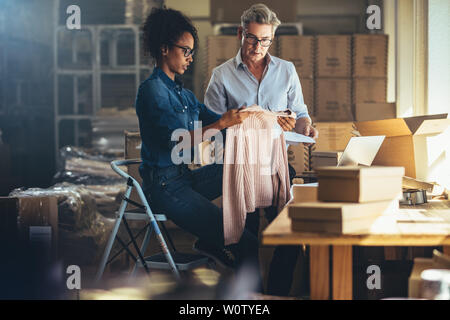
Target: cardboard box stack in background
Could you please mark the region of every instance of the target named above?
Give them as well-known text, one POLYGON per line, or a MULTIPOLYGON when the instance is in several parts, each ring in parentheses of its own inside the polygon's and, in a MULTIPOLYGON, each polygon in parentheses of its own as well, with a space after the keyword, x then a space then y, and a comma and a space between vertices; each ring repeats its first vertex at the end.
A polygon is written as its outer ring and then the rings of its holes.
MULTIPOLYGON (((213 25, 219 23, 239 23, 243 12, 257 2, 250 0, 215 0, 210 2, 210 20, 213 25)), ((295 22, 297 18, 297 0, 284 0, 282 1, 271 1, 268 5, 277 15, 280 20, 284 22, 295 22)))
POLYGON ((347 35, 321 35, 316 37, 315 54, 316 58, 315 73, 315 119, 318 121, 353 121, 351 107, 352 100, 351 71, 351 36, 347 35))
POLYGON ((387 93, 387 66, 388 44, 388 36, 383 34, 353 34, 352 59, 353 95, 353 108, 354 116, 356 121, 384 119, 395 117, 395 105, 386 103, 387 93), (394 116, 391 115, 394 111, 394 116))
POLYGON ((299 232, 321 232, 339 234, 365 234, 369 232, 372 225, 380 215, 397 211, 399 207, 398 199, 402 191, 402 178, 404 174, 404 168, 400 167, 323 167, 318 169, 318 201, 314 202, 295 203, 288 205, 288 214, 292 221, 292 230, 299 232))
MULTIPOLYGON (((290 35, 278 36, 278 56, 282 59, 292 62, 295 67, 301 83, 304 101, 311 117, 314 113, 314 36, 290 35)), ((290 164, 295 170, 297 175, 301 175, 304 171, 310 171, 310 156, 309 147, 306 147, 302 144, 288 146, 288 159, 290 164)))
POLYGON ((315 56, 314 51, 314 36, 290 35, 285 35, 283 36, 279 36, 278 43, 278 52, 280 58, 292 62, 295 66, 301 83, 304 101, 307 106, 310 116, 314 115, 314 60, 315 56))
POLYGON ((206 89, 209 83, 212 73, 213 69, 218 66, 230 59, 235 57, 240 47, 238 38, 236 35, 232 36, 224 35, 218 35, 216 36, 208 36, 206 50, 207 50, 206 73, 205 84, 204 88, 206 89))

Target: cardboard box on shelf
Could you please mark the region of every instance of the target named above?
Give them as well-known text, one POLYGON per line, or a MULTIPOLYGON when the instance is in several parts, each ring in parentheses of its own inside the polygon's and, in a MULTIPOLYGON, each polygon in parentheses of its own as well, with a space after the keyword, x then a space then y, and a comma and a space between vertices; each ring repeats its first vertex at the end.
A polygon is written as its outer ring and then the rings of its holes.
POLYGON ((49 258, 56 258, 58 238, 58 205, 56 197, 42 196, 27 196, 25 197, 0 197, 0 232, 2 236, 9 241, 11 245, 17 240, 21 240, 30 245, 38 244, 40 248, 45 247, 50 255, 49 258))
POLYGON ((447 114, 434 115, 405 118, 357 122, 355 124, 359 132, 364 136, 385 135, 386 137, 373 162, 373 165, 392 166, 401 166, 405 167, 405 175, 409 177, 416 178, 425 181, 436 181, 436 175, 444 172, 448 172, 448 143, 441 141, 437 135, 445 131, 450 125, 450 119, 447 119, 447 114))
POLYGON ((309 147, 304 146, 304 144, 300 143, 296 145, 290 145, 287 152, 288 154, 288 161, 291 166, 295 169, 297 175, 301 174, 305 171, 309 171, 309 158, 310 156, 309 151, 309 147))
POLYGON ((355 34, 353 37, 353 48, 352 52, 353 64, 353 77, 387 77, 387 66, 388 44, 388 36, 383 34, 355 34))
POLYGON ((352 107, 352 96, 351 79, 337 79, 329 78, 327 79, 321 78, 315 80, 315 117, 317 121, 353 121, 352 107))
POLYGON ((234 36, 221 35, 215 36, 212 35, 207 37, 207 59, 206 63, 207 67, 207 78, 208 83, 211 76, 213 69, 218 66, 230 59, 235 57, 240 47, 238 37, 234 36))
POLYGON ((357 202, 361 203, 366 202, 399 199, 402 193, 402 178, 404 175, 404 167, 323 167, 314 169, 317 171, 319 185, 318 192, 318 201, 357 202))
POLYGON ((293 203, 308 202, 312 202, 317 201, 317 197, 318 187, 317 183, 313 183, 311 184, 296 184, 292 185, 293 197, 293 203))
POLYGON ((376 120, 391 119, 396 118, 396 103, 389 103, 384 102, 380 103, 358 103, 354 105, 354 121, 367 121, 376 120))
POLYGON ((301 88, 302 86, 302 92, 304 100, 304 102, 307 106, 308 110, 310 116, 314 116, 315 112, 314 107, 314 80, 312 79, 300 78, 301 88))
MULTIPOLYGON (((256 2, 249 0, 210 0, 210 19, 212 24, 223 23, 240 23, 240 19, 244 11, 250 8, 256 2)), ((276 13, 278 18, 283 22, 295 22, 297 19, 297 0, 269 1, 266 0, 262 2, 276 13)))
POLYGON ((302 232, 318 232, 342 234, 361 234, 368 233, 372 225, 380 215, 387 214, 398 210, 398 201, 387 200, 389 201, 378 201, 366 203, 318 202, 295 203, 288 205, 288 214, 291 219, 293 231, 302 232))
MULTIPOLYGON (((268 53, 273 56, 278 57, 279 57, 279 37, 277 36, 276 35, 273 39, 271 46, 269 48, 268 53)), ((237 50, 236 52, 235 56, 237 54, 237 50)))
POLYGON ((352 76, 351 71, 351 36, 347 35, 321 35, 316 37, 316 77, 322 77, 349 78, 352 76))
POLYGON ((352 137, 359 135, 353 123, 354 122, 315 122, 314 125, 319 132, 319 136, 316 141, 316 143, 312 147, 313 151, 343 151, 352 137))
POLYGON ((308 78, 310 79, 314 77, 314 36, 286 35, 284 36, 279 36, 279 57, 285 60, 293 62, 296 68, 299 77, 303 78, 308 78))
POLYGON ((328 166, 337 166, 338 163, 340 158, 343 153, 342 151, 313 151, 311 154, 311 169, 314 170, 314 168, 328 166))
POLYGON ((361 78, 357 79, 353 79, 353 104, 364 103, 371 103, 386 102, 387 88, 387 78, 361 78))

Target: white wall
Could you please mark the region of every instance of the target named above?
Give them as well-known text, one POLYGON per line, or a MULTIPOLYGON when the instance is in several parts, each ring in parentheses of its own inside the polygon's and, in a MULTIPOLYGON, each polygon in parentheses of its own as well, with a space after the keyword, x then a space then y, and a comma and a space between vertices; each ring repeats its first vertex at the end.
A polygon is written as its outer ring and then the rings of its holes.
POLYGON ((450 113, 450 21, 450 0, 429 0, 429 28, 428 37, 429 41, 428 60, 428 113, 432 114, 441 113, 450 113))

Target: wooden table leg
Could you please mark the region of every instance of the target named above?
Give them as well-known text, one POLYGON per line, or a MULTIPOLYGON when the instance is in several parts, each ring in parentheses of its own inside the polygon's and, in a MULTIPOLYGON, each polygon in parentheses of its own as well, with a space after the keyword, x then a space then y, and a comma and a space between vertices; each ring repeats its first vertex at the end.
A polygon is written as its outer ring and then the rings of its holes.
POLYGON ((329 287, 330 281, 329 258, 329 246, 319 245, 310 245, 310 296, 311 300, 326 300, 330 299, 330 292, 329 287))
POLYGON ((450 256, 450 246, 443 246, 443 253, 450 256))
POLYGON ((352 281, 353 273, 353 269, 352 246, 348 245, 343 246, 333 246, 333 250, 332 269, 332 296, 333 300, 353 300, 353 285, 352 281))

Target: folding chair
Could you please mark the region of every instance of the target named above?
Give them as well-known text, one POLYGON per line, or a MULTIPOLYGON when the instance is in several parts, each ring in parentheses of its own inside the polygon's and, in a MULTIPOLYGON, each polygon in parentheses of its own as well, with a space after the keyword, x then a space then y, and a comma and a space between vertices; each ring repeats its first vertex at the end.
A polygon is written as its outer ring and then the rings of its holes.
POLYGON ((177 251, 164 224, 167 219, 164 214, 153 214, 141 187, 137 181, 132 177, 119 168, 119 166, 136 165, 141 163, 141 159, 134 159, 132 160, 116 160, 111 162, 111 166, 114 171, 127 180, 127 187, 118 212, 116 213, 117 219, 114 226, 104 251, 96 277, 96 281, 100 280, 107 264, 114 260, 124 249, 135 262, 135 264, 131 274, 134 275, 138 267, 143 267, 148 274, 150 269, 158 269, 171 270, 178 280, 180 277, 180 271, 188 271, 202 265, 211 265, 210 259, 204 255, 184 253, 177 251), (163 252, 147 257, 143 256, 148 246, 151 236, 154 231, 163 252), (148 223, 135 236, 128 225, 128 220, 141 221, 148 223), (131 240, 125 243, 117 234, 122 221, 131 240), (123 248, 112 257, 109 258, 114 243, 116 239, 123 248), (142 203, 138 203, 129 199, 133 188, 135 188, 142 203), (136 239, 145 229, 146 232, 140 249, 137 244, 136 239), (159 226, 158 221, 161 225, 162 229, 170 244, 172 252, 168 247, 159 226), (131 243, 137 253, 136 257, 128 247, 131 243), (135 205, 138 209, 126 210, 128 204, 135 205))

